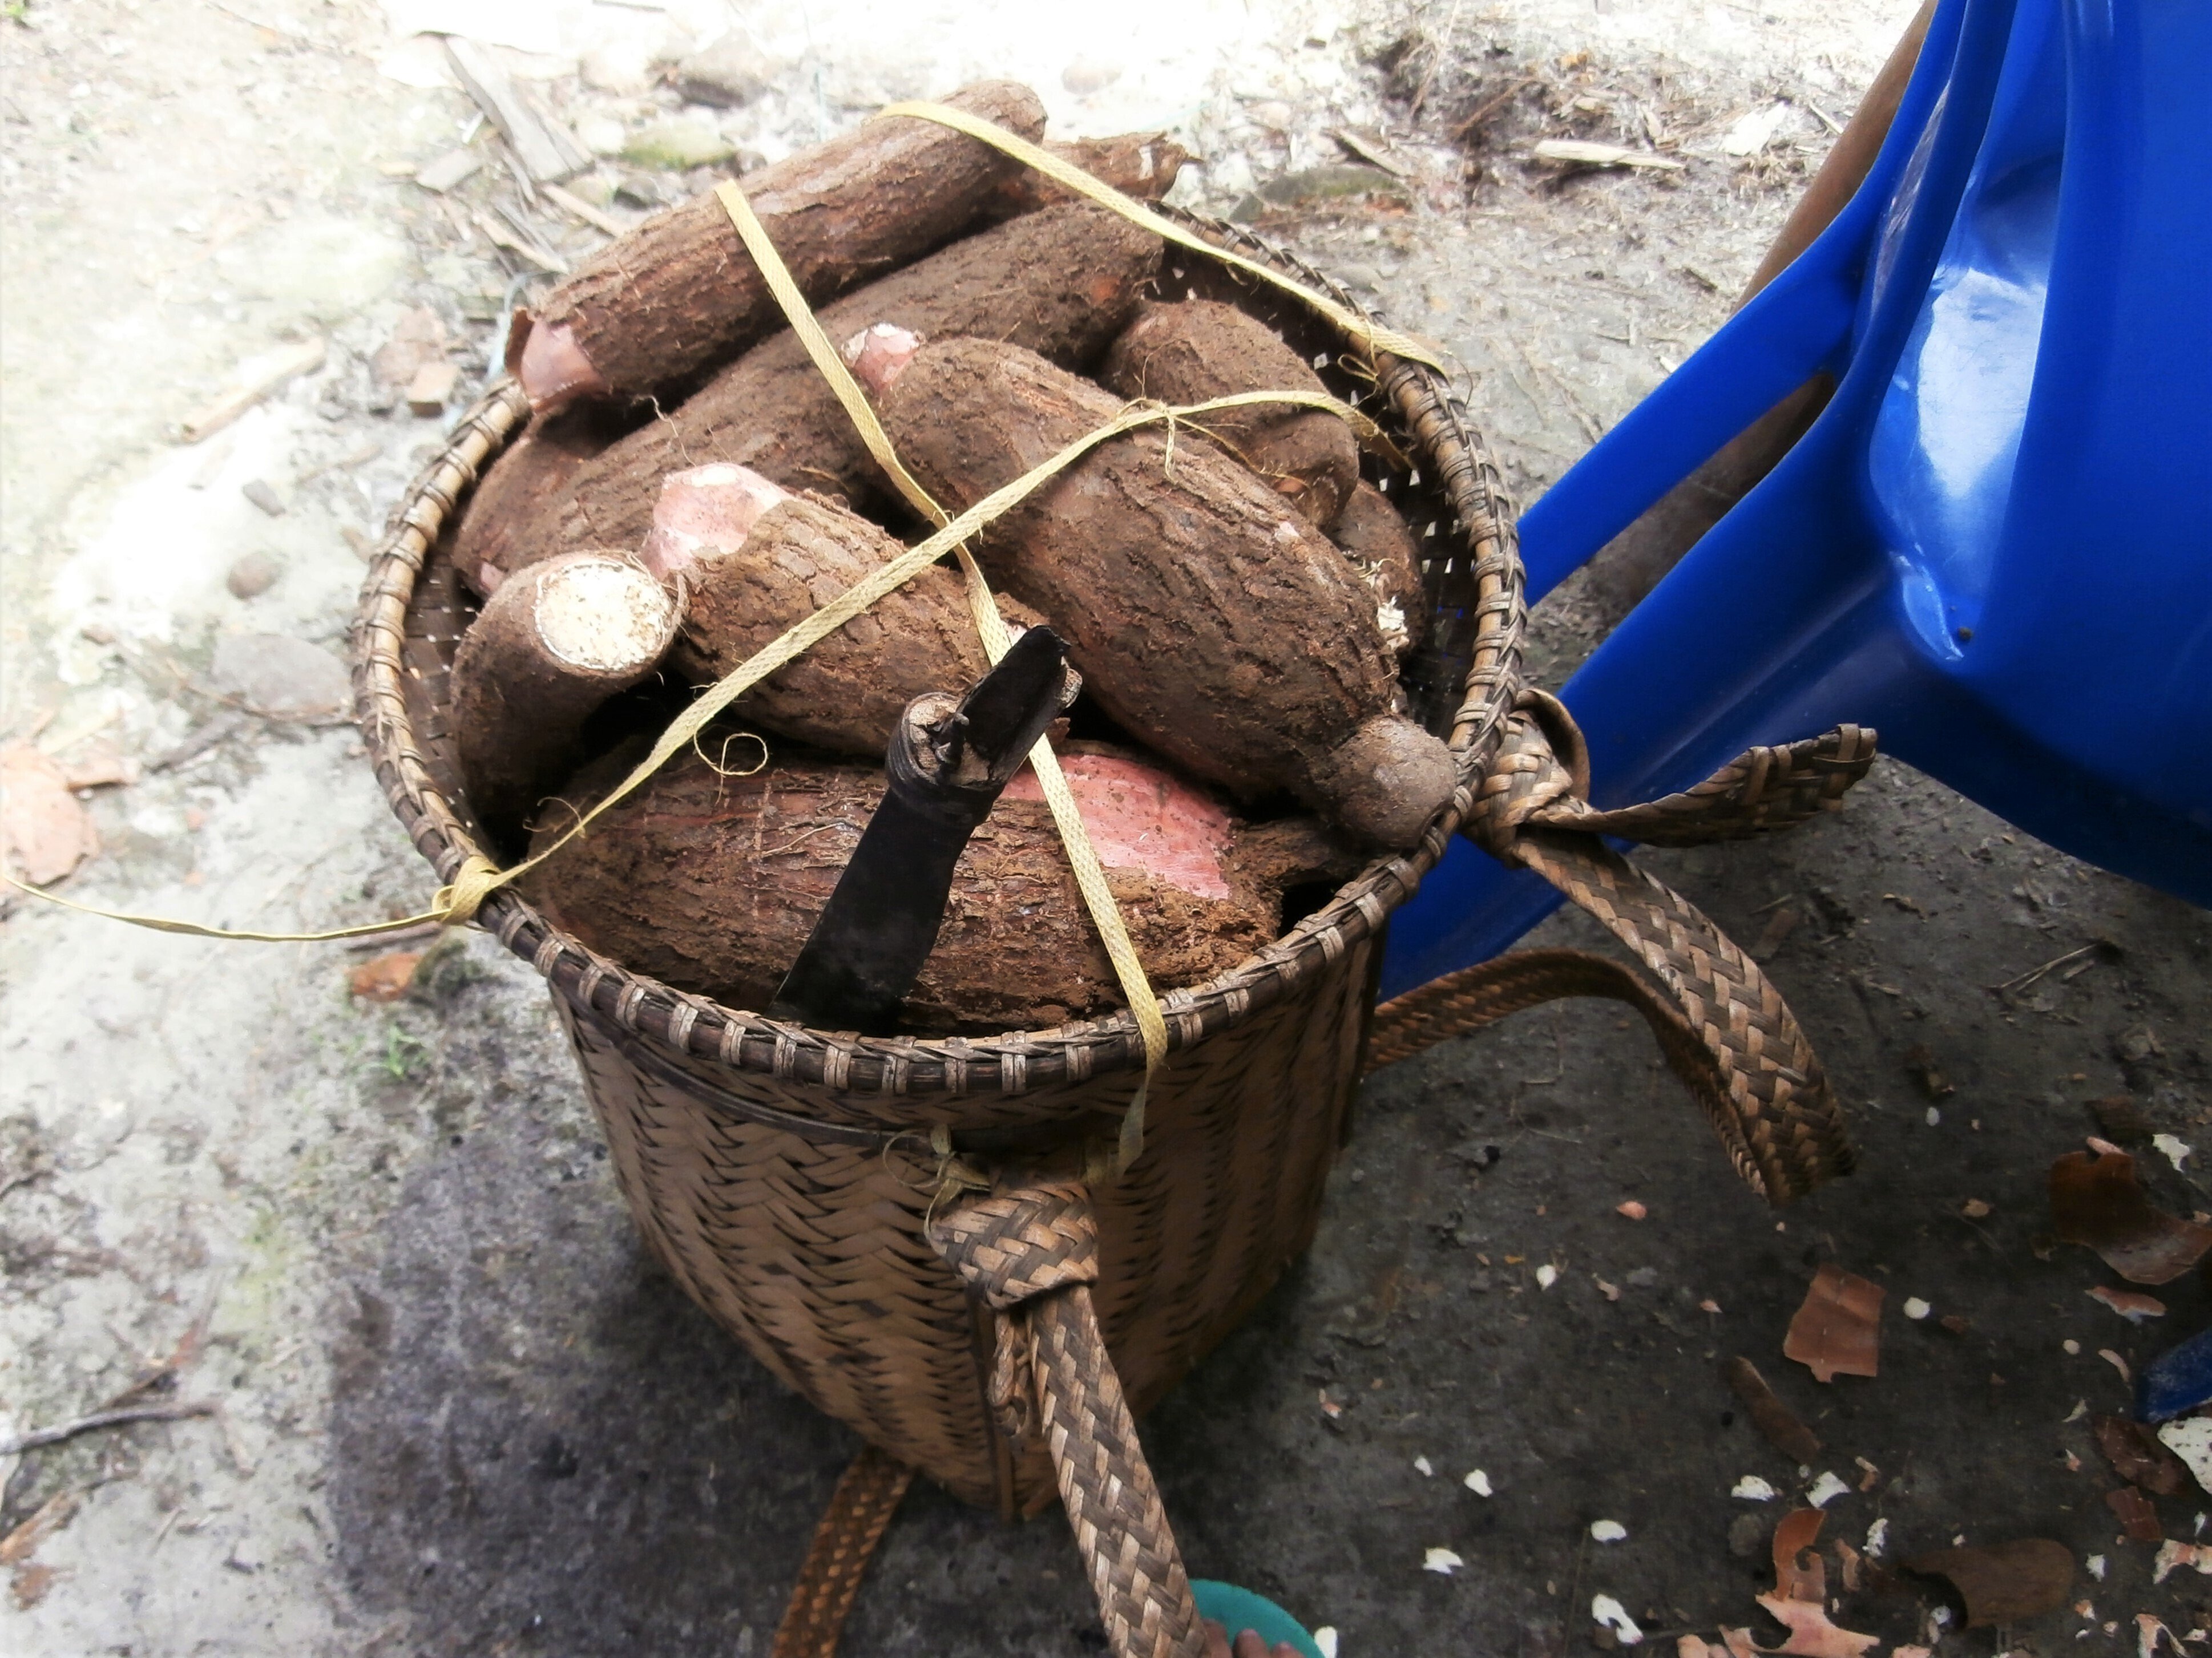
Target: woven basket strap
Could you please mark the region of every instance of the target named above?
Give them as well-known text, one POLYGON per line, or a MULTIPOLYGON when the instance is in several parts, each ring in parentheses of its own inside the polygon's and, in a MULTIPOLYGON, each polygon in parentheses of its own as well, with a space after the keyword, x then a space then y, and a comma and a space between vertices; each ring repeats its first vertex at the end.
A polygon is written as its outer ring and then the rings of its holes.
POLYGON ((914 1478, 914 1469, 867 1444, 839 1479, 801 1564, 769 1658, 837 1658, 837 1643, 875 1551, 914 1478))
POLYGON ((1637 824, 1676 840, 1692 838, 1701 822, 1711 835, 1759 832, 1831 807, 1872 762, 1874 733, 1845 726, 1809 743, 1750 752, 1700 788, 1647 806, 1600 815, 1582 805, 1588 767, 1579 732, 1557 700, 1529 691, 1508 721, 1498 760, 1485 781, 1467 832, 1504 861, 1532 869, 1620 938, 1657 982, 1555 960, 1516 967, 1513 957, 1479 966, 1413 994, 1426 999, 1377 1010, 1388 1039, 1379 1049, 1400 1057, 1462 1029, 1473 1029, 1553 995, 1602 994, 1629 1001, 1646 1015, 1672 1066, 1699 1098, 1740 1176, 1772 1203, 1781 1206, 1851 1167, 1852 1157, 1826 1075, 1786 1002, 1756 965, 1686 899, 1614 853, 1594 831, 1637 824))
POLYGON ((1053 1459, 1063 1502, 1091 1580, 1111 1651, 1119 1658, 1204 1658, 1205 1636, 1182 1563, 1100 1328, 1089 1289, 1098 1273, 1095 1221, 1085 1187, 1076 1181, 1038 1181, 960 1204, 931 1222, 929 1241, 961 1276, 1028 1339, 1000 1343, 1001 1365, 1029 1358, 1039 1432, 1053 1459))

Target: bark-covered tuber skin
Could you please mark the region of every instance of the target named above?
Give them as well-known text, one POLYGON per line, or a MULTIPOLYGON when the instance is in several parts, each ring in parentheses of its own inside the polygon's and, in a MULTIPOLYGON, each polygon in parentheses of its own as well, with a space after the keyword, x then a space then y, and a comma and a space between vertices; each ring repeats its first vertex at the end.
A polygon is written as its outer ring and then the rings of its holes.
MULTIPOLYGON (((1374 594, 1339 550, 1256 477, 1211 446, 1181 440, 1170 459, 1164 434, 1146 428, 1103 444, 986 531, 979 550, 999 583, 1037 609, 1065 640, 1094 700, 1136 738, 1178 765, 1249 799, 1289 788, 1359 836, 1384 846, 1407 847, 1452 793, 1454 765, 1442 742, 1395 714, 1395 665, 1376 623, 1374 594)), ((1118 398, 1018 348, 973 339, 923 344, 880 402, 883 421, 904 462, 948 508, 965 507, 1095 428, 1121 409, 1118 398)))
POLYGON ((1373 589, 1376 598, 1378 626, 1401 660, 1425 637, 1430 620, 1419 554, 1419 543, 1395 506, 1374 484, 1359 482, 1328 533, 1373 589))
MULTIPOLYGON (((501 545, 522 562, 571 546, 640 544, 646 535, 665 474, 719 460, 745 466, 787 489, 835 495, 857 507, 888 506, 893 495, 846 413, 797 338, 787 331, 757 346, 663 417, 653 419, 574 471, 568 484, 519 507, 520 520, 501 545)), ((1132 315, 1160 262, 1160 239, 1098 206, 1080 203, 1045 209, 960 242, 822 310, 819 317, 830 341, 842 344, 878 321, 927 338, 976 333, 1009 339, 1072 367, 1091 363, 1132 315)))
POLYGON ((587 460, 603 452, 621 434, 622 427, 602 409, 586 406, 532 422, 519 439, 496 457, 467 499, 452 544, 452 556, 461 577, 481 598, 494 592, 508 571, 520 568, 557 550, 523 545, 523 539, 541 531, 537 512, 542 501, 560 497, 587 460))
MULTIPOLYGON (((1098 376, 1102 384, 1123 396, 1184 405, 1242 393, 1267 391, 1298 391, 1326 395, 1326 388, 1310 365, 1261 322, 1231 306, 1194 298, 1180 302, 1147 304, 1108 351, 1098 376)), ((1256 405, 1200 416, 1200 424, 1285 496, 1312 524, 1332 524, 1360 478, 1358 445, 1344 420, 1325 411, 1288 406, 1256 405)))
MULTIPOLYGON (((549 412, 582 398, 669 399, 783 324, 781 311, 739 242, 721 203, 710 192, 655 216, 589 259, 545 298, 516 355, 517 376, 538 413, 549 412)), ((951 129, 912 118, 883 118, 751 174, 743 181, 748 199, 804 295, 816 304, 953 240, 981 221, 1022 166, 994 148, 951 129)), ((1029 88, 1006 81, 978 82, 944 100, 1035 141, 1043 133, 1044 108, 1029 88)))
MULTIPOLYGON (((1157 202, 1173 186, 1190 155, 1160 131, 1119 135, 1104 138, 1048 142, 1042 148, 1125 195, 1139 201, 1157 202)), ((1075 199, 1075 193, 1037 171, 1024 166, 996 191, 988 212, 991 216, 1010 216, 1075 199)))
MULTIPOLYGON (((812 930, 884 787, 880 769, 859 764, 784 760, 752 776, 724 776, 686 754, 525 878, 524 890, 560 926, 624 967, 742 1009, 764 1010, 812 930)), ((942 928, 904 1008, 903 1028, 934 1035, 1040 1029, 1113 1011, 1124 1000, 1042 800, 1024 792, 1024 770, 977 829, 957 866, 942 928)), ((1275 936, 1280 889, 1248 879, 1234 857, 1235 824, 1219 807, 1154 768, 1076 756, 1066 767, 1142 963, 1160 989, 1201 982, 1232 968, 1275 936), (1177 824, 1175 856, 1158 852, 1162 821, 1177 824)), ((562 796, 581 811, 618 781, 631 755, 619 754, 577 777, 562 796)))
MULTIPOLYGON (((907 550, 881 528, 822 498, 793 495, 743 467, 713 465, 672 475, 665 483, 645 562, 682 579, 690 594, 685 621, 671 659, 676 671, 695 685, 719 681, 791 627, 907 550)), ((737 717, 772 733, 847 755, 879 757, 908 701, 934 689, 970 683, 988 669, 959 574, 942 564, 925 570, 749 691, 735 704, 737 717)), ((1027 608, 1008 602, 1000 607, 1012 626, 1025 627, 1037 619, 1027 608)))
POLYGON ((485 826, 501 836, 514 834, 549 787, 557 785, 575 763, 574 744, 586 720, 608 699, 640 683, 658 668, 674 636, 678 616, 672 593, 624 552, 584 551, 537 563, 494 593, 459 645, 450 677, 458 756, 471 804, 485 826))

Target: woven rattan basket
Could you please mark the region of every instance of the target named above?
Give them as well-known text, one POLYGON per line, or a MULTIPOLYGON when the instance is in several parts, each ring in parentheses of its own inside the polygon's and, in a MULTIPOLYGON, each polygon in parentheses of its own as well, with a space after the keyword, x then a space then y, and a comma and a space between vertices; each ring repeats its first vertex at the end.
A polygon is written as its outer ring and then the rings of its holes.
MULTIPOLYGON (((777 1376, 884 1452, 970 1501, 1013 1514, 1050 1500, 1056 1473, 1039 1435, 1017 1451, 992 1400, 994 1311, 927 1236, 942 1129, 965 1158, 1035 1163, 1112 1130, 1141 1072, 1142 1045, 1127 1016, 983 1039, 866 1038, 795 1027, 672 989, 594 954, 504 888, 476 919, 549 981, 637 1225, 685 1291, 777 1376)), ((1385 921, 1441 855, 1473 802, 1516 692, 1523 608, 1510 509, 1492 464, 1441 375, 1395 357, 1375 363, 1297 302, 1199 255, 1170 247, 1162 286, 1241 304, 1279 330, 1383 428, 1399 453, 1366 465, 1424 541, 1431 641, 1407 677, 1416 712, 1451 738, 1462 786, 1415 852, 1378 860, 1272 945, 1211 982, 1165 998, 1172 1053, 1151 1095, 1145 1153, 1121 1179, 1091 1189, 1097 1257, 1090 1297, 1129 1404, 1143 1411, 1239 1321, 1308 1243, 1360 1069, 1385 921)), ((471 610, 443 547, 478 473, 528 418, 520 392, 502 384, 471 410, 400 506, 363 589, 356 673, 360 714, 377 772, 399 820, 442 881, 480 847, 458 783, 447 723, 447 667, 471 610)), ((1187 218, 1200 234, 1355 303, 1318 273, 1238 228, 1187 218)))

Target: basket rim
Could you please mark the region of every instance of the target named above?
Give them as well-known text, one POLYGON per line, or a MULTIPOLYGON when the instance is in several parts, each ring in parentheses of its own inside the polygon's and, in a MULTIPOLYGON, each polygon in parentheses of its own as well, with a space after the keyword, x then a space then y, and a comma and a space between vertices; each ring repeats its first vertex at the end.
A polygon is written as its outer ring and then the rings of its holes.
MULTIPOLYGON (((1449 743, 1458 768, 1457 787, 1412 851, 1379 857, 1273 943, 1209 981, 1163 993, 1170 1058, 1276 1000, 1348 950, 1373 938, 1440 859, 1472 807, 1518 691, 1527 604, 1512 504, 1496 464, 1447 378, 1424 365, 1382 353, 1371 360, 1374 388, 1413 440, 1416 466, 1434 465, 1474 581, 1473 658, 1449 743)), ((827 1088, 855 1108, 872 1097, 1024 1094, 1143 1067, 1144 1046, 1129 1010, 1045 1029, 988 1036, 875 1036, 820 1030, 725 1005, 625 969, 560 930, 510 886, 489 896, 474 920, 582 1010, 694 1060, 827 1088)), ((375 771, 399 822, 443 883, 482 849, 437 786, 415 737, 404 699, 406 612, 434 547, 481 471, 529 420, 529 404, 512 379, 501 378, 464 416, 396 506, 363 583, 353 630, 356 712, 375 771)), ((1207 240, 1321 288, 1357 315, 1382 320, 1329 276, 1245 227, 1182 210, 1161 208, 1207 240)))

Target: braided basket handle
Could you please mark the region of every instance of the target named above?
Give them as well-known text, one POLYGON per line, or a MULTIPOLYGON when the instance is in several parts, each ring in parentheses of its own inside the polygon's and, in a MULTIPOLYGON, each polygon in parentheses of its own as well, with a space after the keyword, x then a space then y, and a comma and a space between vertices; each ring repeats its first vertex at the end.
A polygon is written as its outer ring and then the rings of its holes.
POLYGON ((1183 1564, 1100 1328, 1089 1287, 1097 1280, 1097 1228, 1087 1190, 1079 1180, 1036 1180, 958 1204, 939 1215, 927 1228, 930 1243, 998 1315, 999 1351, 991 1395, 1012 1437, 1039 1433, 1052 1456, 1061 1495, 1115 1658, 1204 1658, 1205 1635, 1183 1564))

